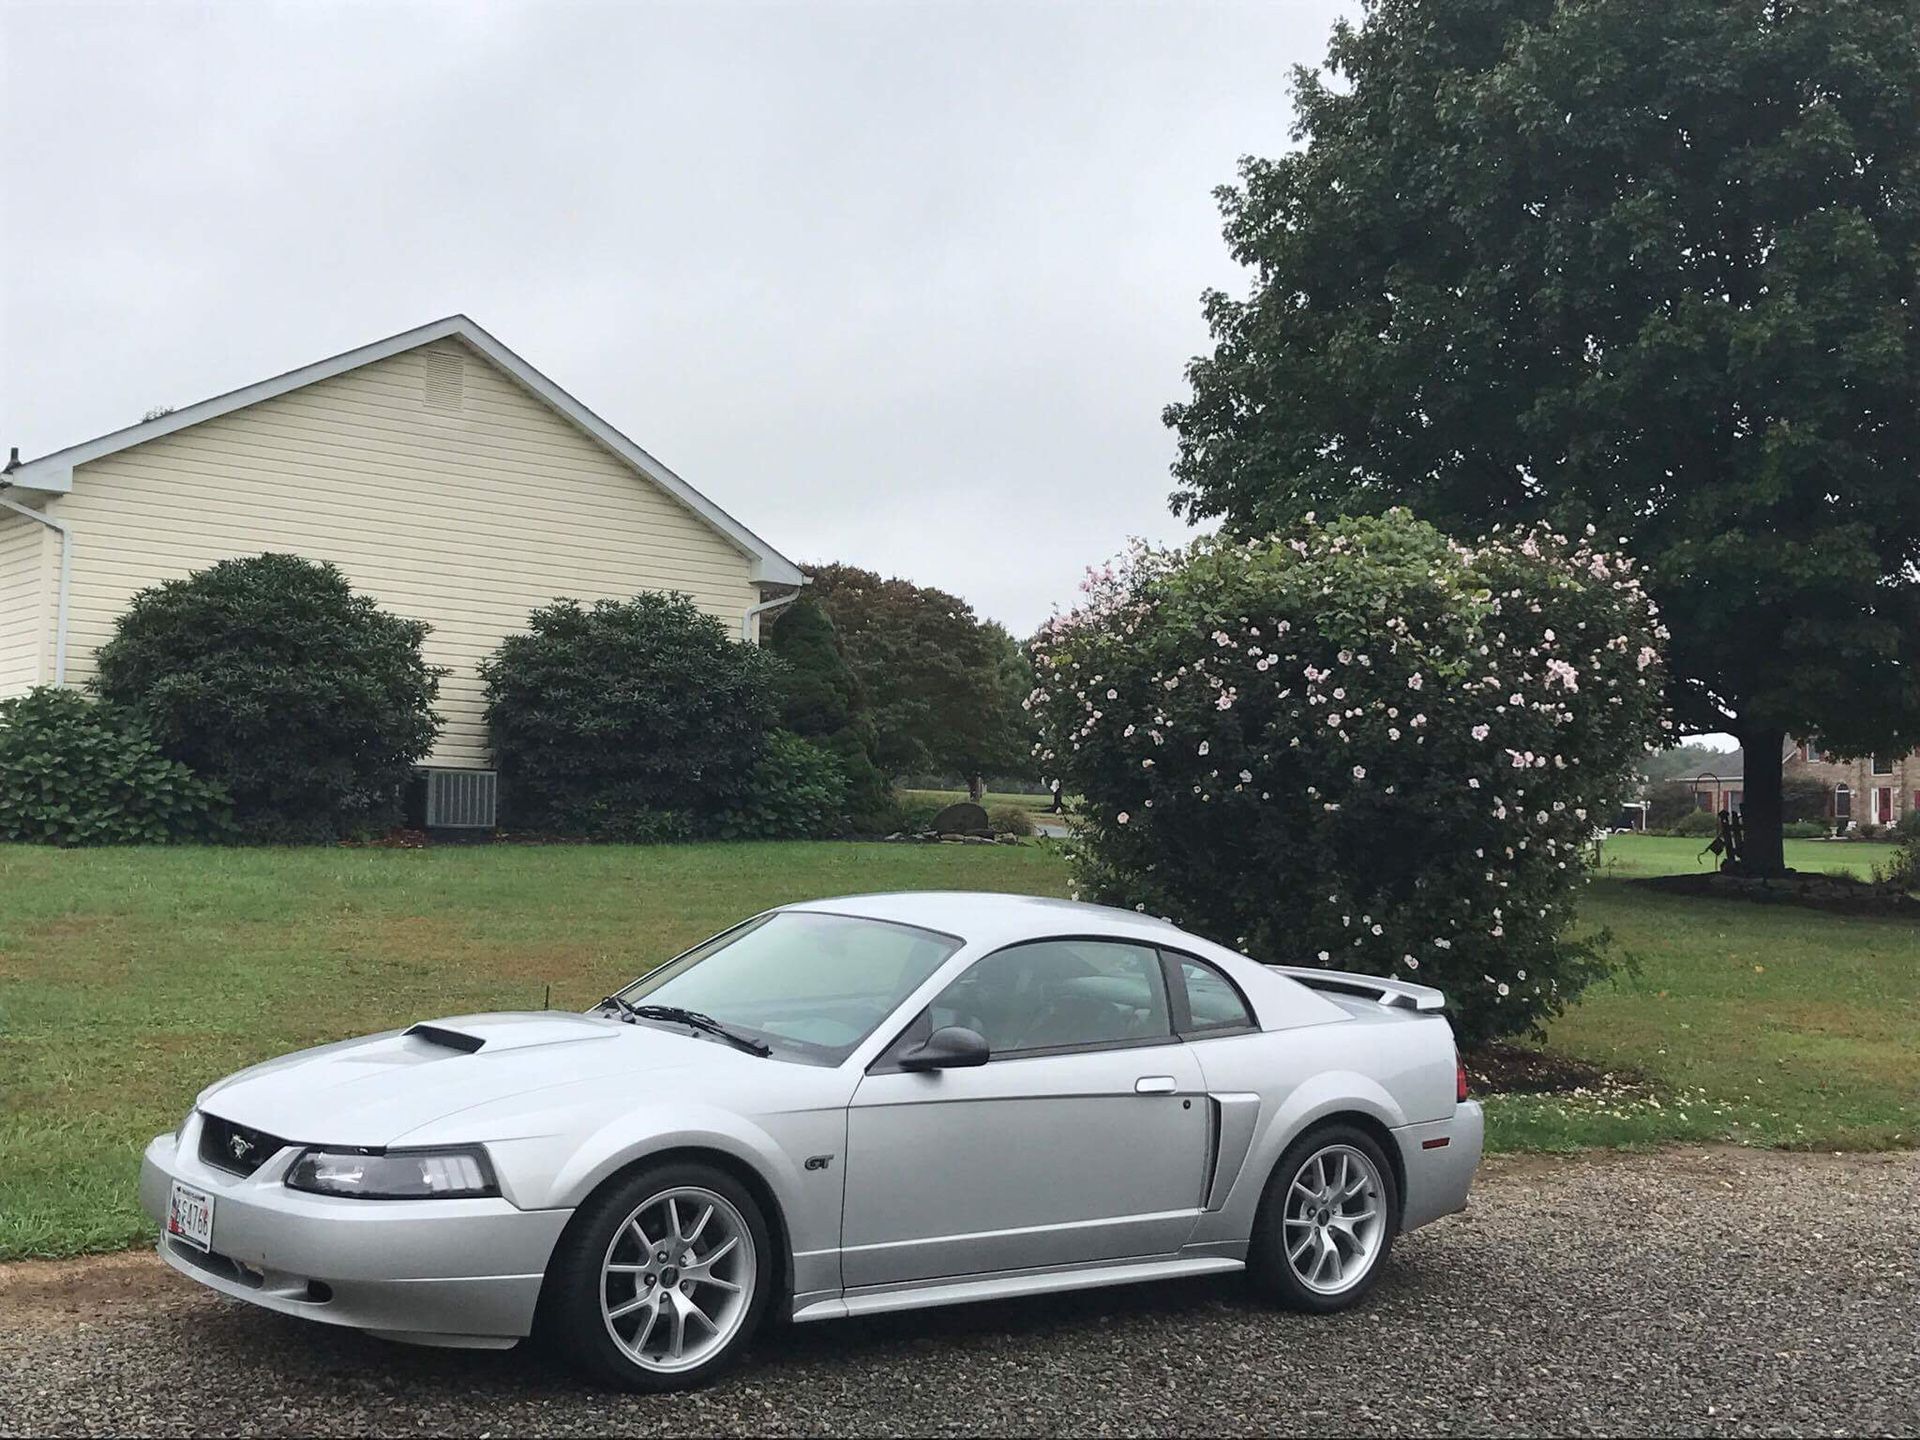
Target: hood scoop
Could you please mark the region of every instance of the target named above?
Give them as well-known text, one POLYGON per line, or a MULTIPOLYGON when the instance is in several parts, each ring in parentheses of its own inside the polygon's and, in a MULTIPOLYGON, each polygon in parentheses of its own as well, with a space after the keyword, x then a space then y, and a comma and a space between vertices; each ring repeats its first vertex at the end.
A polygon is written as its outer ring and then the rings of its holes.
POLYGON ((414 1025, 405 1032, 406 1036, 419 1038, 424 1041, 463 1053, 471 1054, 481 1049, 486 1043, 484 1038, 435 1025, 421 1023, 414 1025))

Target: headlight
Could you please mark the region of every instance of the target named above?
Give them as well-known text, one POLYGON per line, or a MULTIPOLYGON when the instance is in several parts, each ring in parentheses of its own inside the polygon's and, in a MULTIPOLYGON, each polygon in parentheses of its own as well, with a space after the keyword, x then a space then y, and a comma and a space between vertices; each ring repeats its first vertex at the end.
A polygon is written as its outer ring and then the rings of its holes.
POLYGON ((285 1183, 289 1188, 329 1195, 388 1200, 486 1197, 500 1194, 487 1153, 479 1147, 388 1151, 379 1153, 338 1150, 309 1149, 299 1156, 286 1174, 285 1183))

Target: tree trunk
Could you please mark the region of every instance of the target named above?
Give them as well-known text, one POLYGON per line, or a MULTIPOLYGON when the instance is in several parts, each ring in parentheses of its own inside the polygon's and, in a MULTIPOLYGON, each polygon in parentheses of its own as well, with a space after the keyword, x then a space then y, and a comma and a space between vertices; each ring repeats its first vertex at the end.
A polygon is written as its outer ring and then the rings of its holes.
POLYGON ((976 804, 980 804, 984 797, 984 779, 979 775, 969 775, 968 782, 968 799, 976 804))
POLYGON ((1782 755, 1785 739, 1784 731, 1771 730, 1739 735, 1743 750, 1742 813, 1744 824, 1744 868, 1747 873, 1764 876, 1779 876, 1785 871, 1782 831, 1782 755))

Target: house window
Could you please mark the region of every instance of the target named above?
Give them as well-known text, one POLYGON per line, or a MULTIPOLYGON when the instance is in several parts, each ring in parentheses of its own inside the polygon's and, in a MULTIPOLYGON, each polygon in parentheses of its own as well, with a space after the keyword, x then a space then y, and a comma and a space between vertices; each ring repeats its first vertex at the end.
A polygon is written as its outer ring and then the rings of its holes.
POLYGON ((1852 795, 1850 789, 1845 783, 1836 786, 1834 794, 1834 814, 1836 819, 1844 821, 1850 819, 1852 795))
POLYGON ((1726 808, 1737 811, 1742 808, 1743 792, 1739 790, 1733 790, 1726 793, 1726 808))
POLYGON ((1709 791, 1696 791, 1695 796, 1697 808, 1701 810, 1710 812, 1715 808, 1713 794, 1709 791))
POLYGON ((1872 774, 1877 775, 1892 775, 1894 768, 1893 759, 1876 756, 1872 761, 1872 774))
POLYGON ((1818 745, 1810 741, 1805 743, 1801 747, 1803 759, 1810 763, 1823 763, 1825 759, 1824 753, 1818 745))

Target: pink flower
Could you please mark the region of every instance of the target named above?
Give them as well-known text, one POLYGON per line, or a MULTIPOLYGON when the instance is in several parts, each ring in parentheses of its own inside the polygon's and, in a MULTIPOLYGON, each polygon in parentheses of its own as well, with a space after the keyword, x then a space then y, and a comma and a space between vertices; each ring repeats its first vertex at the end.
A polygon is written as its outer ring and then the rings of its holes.
POLYGON ((1128 812, 1122 811, 1117 814, 1116 818, 1116 822, 1121 825, 1129 824, 1130 816, 1128 812))
POLYGON ((1471 734, 1476 741, 1484 741, 1490 736, 1490 726, 1483 724, 1472 727, 1471 734))

